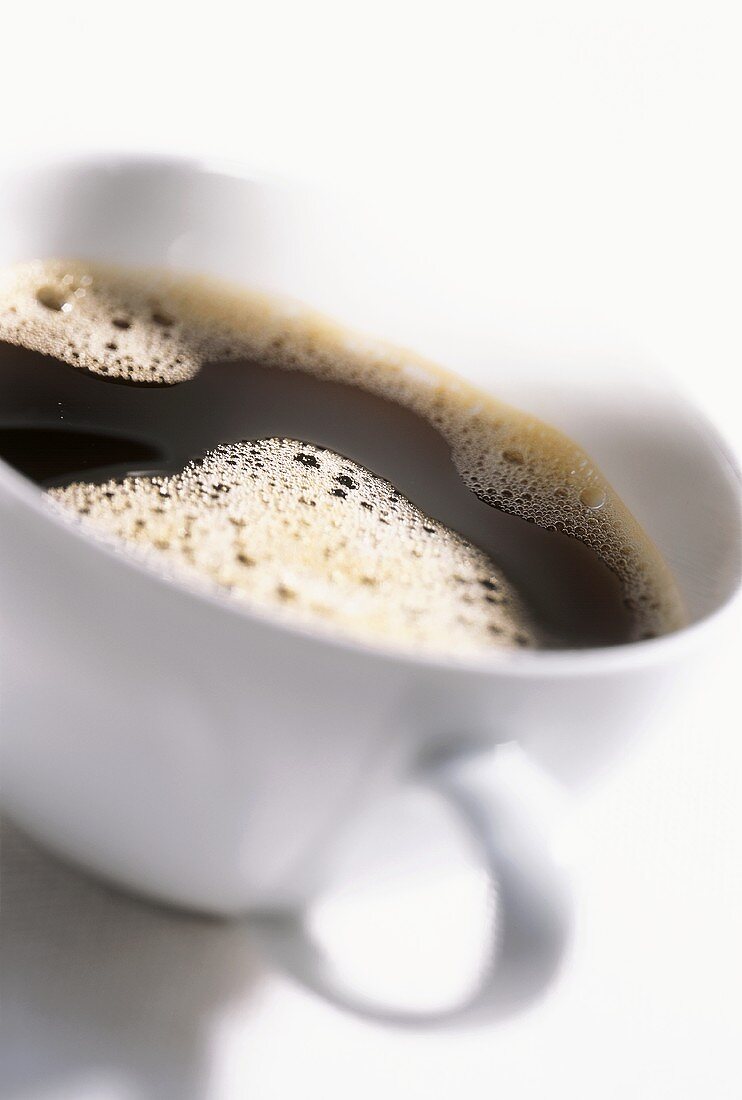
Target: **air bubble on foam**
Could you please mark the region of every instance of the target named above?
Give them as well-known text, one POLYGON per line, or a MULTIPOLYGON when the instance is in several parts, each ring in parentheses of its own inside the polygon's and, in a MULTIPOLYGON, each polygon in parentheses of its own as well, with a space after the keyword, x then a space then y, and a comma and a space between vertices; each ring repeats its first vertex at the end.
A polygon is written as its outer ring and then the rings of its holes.
POLYGON ((506 462, 517 465, 523 465, 525 461, 523 454, 519 451, 511 448, 503 450, 502 454, 503 458, 506 462))
POLYGON ((64 313, 68 313, 72 310, 73 305, 66 291, 52 285, 44 285, 37 290, 36 295, 37 301, 44 307, 52 311, 64 313))
POLYGON ((602 487, 598 486, 588 486, 581 491, 580 496, 580 502, 587 508, 593 511, 601 509, 606 504, 606 494, 602 487))

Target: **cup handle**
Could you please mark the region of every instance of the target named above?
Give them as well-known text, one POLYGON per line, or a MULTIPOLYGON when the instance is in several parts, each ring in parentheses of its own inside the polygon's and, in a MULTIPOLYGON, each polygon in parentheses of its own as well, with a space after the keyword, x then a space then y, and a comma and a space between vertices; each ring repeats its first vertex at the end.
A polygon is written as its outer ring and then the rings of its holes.
POLYGON ((499 766, 505 748, 512 759, 514 745, 496 748, 493 765, 483 776, 468 753, 439 754, 424 764, 413 777, 415 783, 429 787, 453 807, 469 833, 488 876, 492 893, 493 911, 491 951, 475 986, 460 1003, 430 1012, 400 1010, 393 1007, 371 1003, 355 995, 333 971, 331 962, 307 936, 300 914, 281 914, 262 924, 261 937, 267 947, 301 982, 337 1005, 365 1017, 399 1025, 420 1026, 498 1020, 517 1013, 536 1001, 553 980, 569 941, 572 922, 572 895, 566 875, 551 856, 548 838, 536 815, 527 811, 533 795, 524 798, 516 777, 523 774, 523 753, 517 769, 499 766))

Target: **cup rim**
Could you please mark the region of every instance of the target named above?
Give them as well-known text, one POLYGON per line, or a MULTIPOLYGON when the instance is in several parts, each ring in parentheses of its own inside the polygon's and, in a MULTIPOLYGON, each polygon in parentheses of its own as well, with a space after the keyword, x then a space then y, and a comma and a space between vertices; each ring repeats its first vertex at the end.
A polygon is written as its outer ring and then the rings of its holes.
MULTIPOLYGON (((75 521, 48 507, 37 487, 0 457, 0 491, 7 491, 19 504, 110 558, 120 566, 179 591, 182 597, 202 601, 221 611, 319 645, 420 668, 465 671, 474 675, 527 677, 546 674, 560 678, 615 671, 665 663, 695 647, 703 635, 719 627, 742 606, 742 571, 738 569, 734 589, 719 607, 702 618, 668 634, 653 639, 582 649, 494 650, 486 653, 457 656, 427 653, 377 642, 364 642, 323 627, 287 621, 259 607, 250 607, 206 585, 189 584, 187 579, 157 569, 135 553, 125 551, 114 539, 96 538, 75 521)), ((288 191, 311 186, 228 160, 172 154, 142 153, 127 151, 43 155, 23 160, 0 173, 4 180, 21 179, 32 172, 83 168, 162 167, 208 175, 218 175, 288 191)), ((742 483, 728 443, 709 419, 681 393, 676 393, 716 445, 720 458, 730 463, 737 484, 738 501, 742 503, 742 483)))

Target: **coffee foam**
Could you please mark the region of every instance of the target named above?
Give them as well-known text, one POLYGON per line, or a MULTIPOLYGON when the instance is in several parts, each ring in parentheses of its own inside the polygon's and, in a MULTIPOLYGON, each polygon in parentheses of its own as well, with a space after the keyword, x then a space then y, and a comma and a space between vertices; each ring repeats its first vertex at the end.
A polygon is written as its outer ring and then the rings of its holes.
POLYGON ((238 290, 215 280, 54 261, 34 262, 2 274, 0 300, 9 304, 0 315, 0 338, 55 356, 72 365, 115 380, 163 386, 188 380, 209 360, 250 356, 281 369, 304 371, 321 378, 352 384, 411 409, 437 428, 448 443, 461 478, 480 498, 505 511, 579 539, 596 551, 618 576, 636 620, 638 638, 659 635, 682 626, 686 615, 673 577, 653 544, 586 453, 558 430, 487 395, 410 352, 354 335, 302 307, 238 290))
POLYGON ((130 278, 77 263, 51 262, 33 262, 0 274, 0 302, 8 303, 0 312, 0 337, 58 358, 111 380, 153 385, 184 382, 195 374, 212 342, 203 327, 180 320, 161 303, 157 291, 157 280, 130 278))
POLYGON ((98 485, 79 483, 49 492, 55 501, 73 509, 95 528, 158 555, 179 572, 211 580, 238 599, 287 613, 294 622, 326 622, 343 632, 426 650, 474 651, 495 646, 528 646, 536 641, 518 597, 485 553, 420 511, 387 482, 337 453, 293 440, 265 439, 221 446, 172 477, 131 477, 98 485))

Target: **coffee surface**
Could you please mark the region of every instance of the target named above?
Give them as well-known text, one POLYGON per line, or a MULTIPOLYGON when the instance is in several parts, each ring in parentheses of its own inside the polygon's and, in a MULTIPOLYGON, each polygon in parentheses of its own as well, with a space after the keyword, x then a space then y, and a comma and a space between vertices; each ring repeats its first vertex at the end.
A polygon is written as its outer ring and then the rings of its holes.
POLYGON ((405 352, 349 334, 307 310, 207 280, 54 261, 28 264, 0 276, 0 456, 44 488, 53 507, 165 570, 291 620, 323 625, 359 639, 454 654, 506 647, 578 647, 615 644, 668 632, 683 623, 682 605, 670 573, 657 551, 586 454, 564 435, 405 352))

